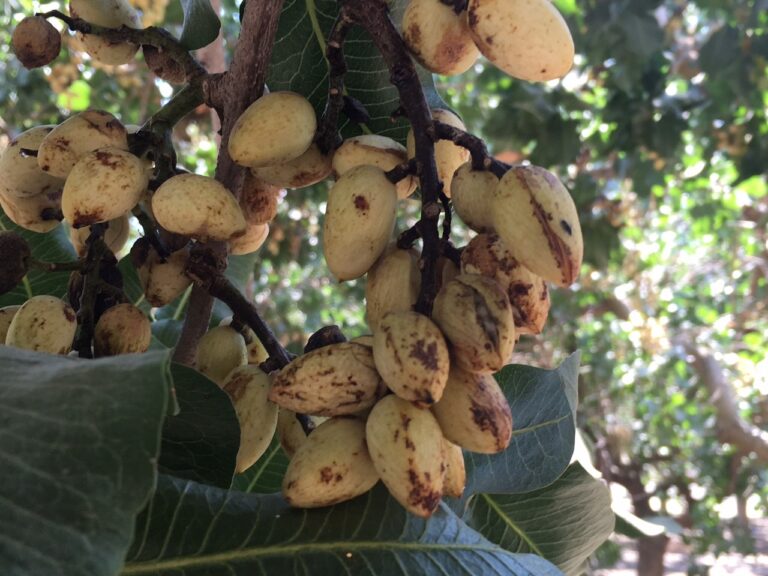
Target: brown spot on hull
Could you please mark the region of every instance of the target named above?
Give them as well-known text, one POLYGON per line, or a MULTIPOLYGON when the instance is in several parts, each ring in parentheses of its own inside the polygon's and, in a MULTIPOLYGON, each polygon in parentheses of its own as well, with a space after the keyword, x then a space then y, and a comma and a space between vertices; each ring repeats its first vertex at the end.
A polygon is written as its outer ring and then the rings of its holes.
POLYGON ((356 209, 360 211, 364 212, 368 210, 370 206, 367 200, 364 196, 358 195, 354 199, 354 204, 356 209))

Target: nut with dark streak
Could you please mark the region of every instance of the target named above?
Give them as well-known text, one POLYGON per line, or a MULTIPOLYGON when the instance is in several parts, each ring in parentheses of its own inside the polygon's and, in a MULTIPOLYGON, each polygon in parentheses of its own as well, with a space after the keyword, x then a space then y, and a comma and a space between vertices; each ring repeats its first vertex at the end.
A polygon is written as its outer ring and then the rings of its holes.
POLYGON ((147 351, 151 343, 151 324, 148 318, 139 308, 127 303, 123 303, 108 309, 100 316, 94 330, 94 349, 96 356, 108 356, 133 353, 142 353, 147 351))
POLYGON ((448 381, 441 400, 431 409, 439 423, 445 438, 467 450, 489 454, 501 452, 510 444, 513 426, 511 411, 507 400, 495 379, 490 374, 475 374, 453 367, 450 372, 448 381))
POLYGON ((427 316, 414 312, 398 312, 385 315, 374 334, 373 349, 376 368, 391 391, 403 399, 413 402, 419 407, 427 408, 440 399, 448 377, 450 362, 448 349, 444 338, 440 330, 427 316))
POLYGON ((492 205, 494 228, 511 254, 536 275, 562 286, 567 286, 573 283, 578 276, 583 256, 583 240, 577 211, 573 200, 568 191, 558 178, 545 169, 534 166, 513 167, 503 176, 495 190, 492 205))
POLYGON ((436 297, 433 310, 433 319, 451 345, 453 359, 461 368, 478 373, 491 373, 500 370, 509 360, 514 348, 516 336, 512 307, 505 291, 494 280, 475 274, 460 274, 444 286, 436 297))
POLYGON ((270 393, 270 399, 280 406, 298 413, 326 416, 353 414, 371 407, 381 395, 382 391, 381 379, 375 368, 372 350, 368 347, 357 343, 345 342, 326 346, 298 357, 275 375, 270 393))
POLYGON ((336 417, 323 422, 310 434, 293 455, 285 474, 282 485, 283 495, 292 506, 307 508, 327 506, 354 498, 370 490, 378 482, 379 476, 372 462, 367 449, 365 433, 366 426, 361 420, 349 417, 336 417))
POLYGON ((546 281, 529 270, 513 257, 499 237, 494 234, 480 234, 473 238, 462 252, 461 259, 462 272, 481 275, 493 279, 506 291, 513 309, 513 313, 517 335, 524 334, 540 334, 547 319, 550 306, 550 299, 546 281))
POLYGON ((274 186, 291 189, 303 188, 317 183, 328 177, 331 172, 331 156, 321 152, 316 144, 312 144, 302 155, 284 163, 252 168, 252 173, 256 178, 274 186))
POLYGON ((421 409, 394 395, 389 395, 378 402, 369 415, 366 426, 366 437, 371 458, 382 480, 394 498, 410 512, 421 517, 429 517, 437 509, 443 493, 443 481, 445 469, 442 432, 436 419, 430 411, 421 409))

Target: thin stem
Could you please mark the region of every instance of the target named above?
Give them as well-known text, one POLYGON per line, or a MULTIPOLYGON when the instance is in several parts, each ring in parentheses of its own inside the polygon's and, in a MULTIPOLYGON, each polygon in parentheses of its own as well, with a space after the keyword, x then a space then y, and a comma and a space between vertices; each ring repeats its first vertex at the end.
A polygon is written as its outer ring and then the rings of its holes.
POLYGON ((76 339, 75 346, 81 358, 93 358, 92 344, 95 325, 95 316, 94 311, 101 281, 100 276, 100 266, 102 258, 108 251, 107 245, 102 241, 106 228, 105 224, 96 224, 91 226, 91 232, 85 243, 88 247, 83 270, 83 284, 78 314, 79 332, 76 339))
POLYGON ((401 106, 405 110, 415 138, 416 163, 422 194, 422 204, 421 219, 417 225, 423 242, 421 263, 422 283, 415 310, 430 316, 437 289, 436 261, 440 253, 440 240, 438 226, 440 211, 439 196, 442 185, 438 177, 434 151, 435 131, 430 110, 420 83, 417 71, 403 40, 389 16, 387 4, 378 0, 342 0, 342 13, 358 25, 364 28, 374 42, 388 67, 391 81, 399 93, 401 106))
POLYGON ((434 124, 435 134, 438 139, 450 140, 456 144, 467 149, 470 153, 472 158, 473 170, 489 170, 500 179, 510 168, 510 165, 497 160, 490 155, 483 140, 463 130, 435 120, 434 124))
POLYGON ((340 139, 338 132, 338 124, 339 114, 345 104, 344 93, 344 77, 347 71, 347 67, 343 51, 344 42, 351 25, 351 21, 342 9, 337 17, 328 39, 326 54, 329 67, 329 80, 328 97, 325 110, 319 124, 315 140, 323 153, 327 153, 335 149, 340 139))

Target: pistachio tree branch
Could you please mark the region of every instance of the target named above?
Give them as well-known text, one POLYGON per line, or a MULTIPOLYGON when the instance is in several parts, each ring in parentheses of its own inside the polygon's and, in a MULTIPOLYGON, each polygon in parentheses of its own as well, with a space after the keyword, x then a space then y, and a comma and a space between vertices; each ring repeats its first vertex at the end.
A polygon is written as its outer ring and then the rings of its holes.
POLYGON ((91 24, 82 19, 70 16, 58 10, 54 10, 36 14, 46 19, 56 18, 64 22, 71 31, 100 36, 112 42, 119 43, 123 42, 141 45, 151 45, 169 54, 181 67, 188 81, 206 74, 205 68, 167 31, 158 27, 150 27, 142 29, 136 29, 125 26, 118 28, 107 28, 91 24))
POLYGON ((344 77, 347 71, 347 66, 344 56, 343 47, 346 36, 351 26, 351 21, 342 10, 338 16, 329 35, 327 44, 326 55, 329 67, 329 80, 328 97, 323 115, 319 123, 315 140, 323 153, 327 153, 335 149, 340 139, 338 128, 339 113, 345 105, 344 92, 344 77))
MULTIPOLYGON (((258 2, 247 2, 244 8, 241 31, 230 68, 224 75, 217 78, 215 82, 208 82, 203 86, 206 99, 221 116, 222 134, 215 177, 239 198, 245 170, 233 161, 228 152, 228 142, 236 121, 249 105, 262 95, 283 0, 263 0, 258 2)), ((189 308, 174 354, 174 361, 188 365, 193 363, 199 341, 207 329, 213 307, 213 295, 201 285, 194 285, 190 299, 189 308)), ((227 260, 226 243, 218 242, 208 244, 225 269, 227 260)))
MULTIPOLYGON (((235 318, 249 326, 264 346, 276 368, 281 368, 288 364, 292 358, 291 354, 282 346, 270 328, 263 320, 255 307, 224 274, 224 269, 218 256, 212 248, 201 245, 197 245, 192 249, 187 268, 187 273, 195 282, 197 287, 202 290, 225 303, 232 311, 235 318)), ((188 314, 195 313, 190 302, 188 314)))
POLYGON ((439 196, 442 186, 438 177, 434 151, 435 130, 430 112, 415 66, 403 40, 389 16, 387 4, 379 0, 341 0, 341 13, 353 22, 365 29, 381 54, 389 70, 391 82, 398 91, 401 105, 405 111, 412 128, 415 140, 417 174, 419 178, 422 195, 422 206, 421 217, 417 225, 423 242, 421 263, 422 283, 415 310, 430 316, 437 289, 436 261, 440 254, 440 242, 438 222, 441 211, 439 196))

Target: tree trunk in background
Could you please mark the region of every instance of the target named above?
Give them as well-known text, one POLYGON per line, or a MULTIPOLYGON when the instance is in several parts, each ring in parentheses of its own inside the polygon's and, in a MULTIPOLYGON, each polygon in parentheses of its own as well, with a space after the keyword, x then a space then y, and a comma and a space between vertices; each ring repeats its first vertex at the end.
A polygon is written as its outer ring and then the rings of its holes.
POLYGON ((637 572, 638 576, 664 576, 664 558, 669 539, 667 536, 661 535, 661 536, 641 538, 637 540, 638 557, 637 572))

